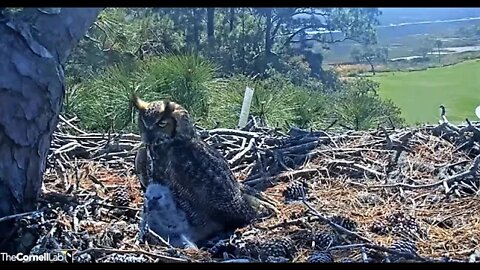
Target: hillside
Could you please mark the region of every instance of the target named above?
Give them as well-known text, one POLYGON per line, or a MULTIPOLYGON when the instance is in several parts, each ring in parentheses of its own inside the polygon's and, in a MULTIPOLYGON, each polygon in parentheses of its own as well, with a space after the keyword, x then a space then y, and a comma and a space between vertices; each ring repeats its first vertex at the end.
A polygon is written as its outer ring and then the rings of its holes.
POLYGON ((403 116, 409 124, 422 123, 434 123, 438 122, 439 116, 439 105, 443 104, 447 109, 447 116, 450 121, 457 123, 465 120, 465 118, 473 119, 477 119, 474 112, 476 107, 480 104, 479 85, 480 87, 480 60, 473 60, 450 66, 410 72, 396 72, 380 73, 370 79, 380 83, 380 95, 384 98, 389 98, 401 108, 403 116))

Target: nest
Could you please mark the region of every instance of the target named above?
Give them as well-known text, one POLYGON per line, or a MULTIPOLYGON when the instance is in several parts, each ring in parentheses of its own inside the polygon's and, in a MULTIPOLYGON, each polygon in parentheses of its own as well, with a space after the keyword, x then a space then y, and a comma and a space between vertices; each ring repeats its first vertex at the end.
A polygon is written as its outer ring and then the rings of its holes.
POLYGON ((457 127, 445 121, 437 126, 425 126, 415 129, 335 132, 317 132, 292 129, 287 133, 250 124, 243 130, 220 129, 198 130, 200 137, 225 156, 238 180, 243 184, 259 190, 277 202, 278 214, 252 223, 228 235, 220 235, 198 249, 180 249, 170 246, 167 241, 153 234, 145 241, 139 241, 139 227, 143 198, 139 182, 133 172, 134 155, 140 144, 140 136, 133 134, 109 134, 87 133, 75 127, 72 120, 61 119, 53 139, 44 180, 43 193, 37 211, 15 215, 16 247, 25 253, 35 254, 72 250, 76 262, 304 262, 327 262, 476 261, 479 254, 480 215, 478 166, 480 162, 480 131, 475 123, 457 127))

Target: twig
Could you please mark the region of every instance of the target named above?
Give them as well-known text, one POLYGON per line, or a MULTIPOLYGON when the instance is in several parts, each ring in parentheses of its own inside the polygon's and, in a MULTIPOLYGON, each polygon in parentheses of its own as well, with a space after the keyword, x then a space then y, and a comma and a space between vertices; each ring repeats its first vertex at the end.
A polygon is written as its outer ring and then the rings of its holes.
POLYGON ((87 132, 86 132, 82 130, 81 130, 73 125, 68 121, 61 115, 59 115, 60 120, 75 130, 82 134, 87 134, 87 132))
POLYGON ((124 206, 117 206, 101 203, 92 203, 92 205, 96 205, 103 206, 109 208, 125 209, 135 211, 139 211, 142 209, 135 208, 124 206))
POLYGON ((327 163, 332 164, 338 164, 342 165, 356 168, 370 173, 382 178, 386 176, 384 174, 377 171, 364 166, 353 161, 343 160, 332 160, 327 163))
POLYGON ((244 137, 249 138, 259 138, 259 135, 256 133, 238 130, 228 129, 218 128, 220 129, 214 129, 209 131, 209 134, 213 135, 217 134, 222 135, 232 135, 244 137))
POLYGON ((246 148, 245 148, 240 152, 236 155, 230 160, 229 161, 230 166, 234 166, 238 164, 237 163, 241 161, 241 160, 245 155, 248 152, 253 148, 255 141, 254 137, 253 139, 252 137, 249 142, 249 143, 246 148))
POLYGON ((307 221, 316 221, 320 219, 316 216, 312 217, 303 217, 287 221, 284 221, 273 225, 266 228, 266 229, 271 230, 280 227, 284 227, 292 225, 298 225, 303 224, 307 221))
POLYGON ((475 176, 477 171, 480 164, 480 155, 476 156, 470 167, 465 171, 461 173, 452 176, 446 179, 437 181, 433 183, 420 185, 411 185, 402 183, 398 183, 389 185, 381 185, 365 186, 368 188, 385 188, 402 187, 406 188, 415 189, 428 188, 443 185, 447 185, 459 179, 469 176, 475 176))
POLYGON ((78 142, 74 141, 71 142, 66 144, 62 146, 54 151, 54 154, 58 154, 71 151, 77 148, 77 147, 81 147, 81 146, 78 142))
POLYGON ((233 259, 221 261, 221 263, 248 263, 252 262, 248 259, 238 258, 240 259, 233 259))
POLYGON ((9 220, 14 219, 19 217, 23 217, 25 216, 37 214, 43 212, 41 211, 32 211, 28 212, 16 214, 11 215, 0 218, 0 223, 9 220))
POLYGON ((326 218, 314 208, 311 204, 304 200, 303 201, 303 202, 310 211, 321 220, 326 223, 338 232, 343 233, 356 238, 363 241, 364 242, 371 243, 371 240, 368 239, 362 236, 355 232, 353 232, 331 221, 327 218, 326 218))
POLYGON ((315 168, 313 169, 305 169, 293 171, 291 171, 279 174, 275 176, 267 177, 261 177, 253 179, 243 181, 243 183, 250 186, 255 185, 262 182, 275 182, 277 181, 285 178, 298 177, 310 175, 314 173, 318 173, 320 171, 319 170, 315 168))
POLYGON ((169 248, 173 248, 170 244, 169 242, 168 242, 152 230, 151 229, 147 227, 147 234, 151 234, 149 235, 154 238, 157 241, 163 244, 167 247, 169 248))

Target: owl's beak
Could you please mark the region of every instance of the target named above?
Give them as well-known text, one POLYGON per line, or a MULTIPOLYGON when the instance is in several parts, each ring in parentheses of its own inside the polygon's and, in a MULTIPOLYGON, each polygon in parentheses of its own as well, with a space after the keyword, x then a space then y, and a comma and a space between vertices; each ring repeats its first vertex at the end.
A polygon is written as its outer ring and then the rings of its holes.
POLYGON ((139 110, 141 111, 145 111, 149 106, 149 103, 142 100, 137 96, 135 95, 133 95, 132 98, 133 105, 139 110))

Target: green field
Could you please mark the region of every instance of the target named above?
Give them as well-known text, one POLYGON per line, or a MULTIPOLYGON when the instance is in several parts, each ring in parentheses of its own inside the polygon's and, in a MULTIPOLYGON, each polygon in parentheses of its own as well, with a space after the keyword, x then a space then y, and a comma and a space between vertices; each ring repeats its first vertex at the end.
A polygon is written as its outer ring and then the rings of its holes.
POLYGON ((439 105, 444 104, 447 110, 447 116, 450 122, 459 123, 466 119, 477 121, 478 119, 474 114, 475 109, 480 103, 480 60, 473 60, 450 66, 430 69, 421 71, 405 72, 394 72, 382 73, 370 78, 380 83, 380 95, 384 98, 388 98, 401 108, 403 117, 405 118, 408 124, 425 123, 438 123, 439 117, 439 105))

